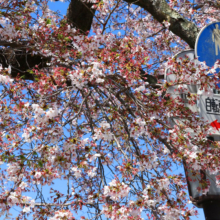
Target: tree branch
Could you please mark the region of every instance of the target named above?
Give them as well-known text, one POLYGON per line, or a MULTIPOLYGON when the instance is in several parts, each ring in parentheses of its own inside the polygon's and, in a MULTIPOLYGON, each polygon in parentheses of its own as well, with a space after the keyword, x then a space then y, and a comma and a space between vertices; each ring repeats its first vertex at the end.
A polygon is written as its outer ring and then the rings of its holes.
POLYGON ((70 23, 75 27, 85 34, 89 31, 90 31, 93 18, 95 14, 95 9, 91 8, 94 4, 93 3, 89 3, 83 2, 80 0, 71 0, 67 12, 67 18, 70 23))
POLYGON ((126 2, 131 3, 132 3, 141 7, 150 13, 158 22, 163 23, 163 21, 168 21, 170 24, 169 30, 171 31, 182 39, 192 48, 194 48, 196 38, 199 32, 199 28, 192 22, 189 21, 182 16, 176 11, 170 8, 171 7, 167 4, 166 0, 137 0, 139 1, 133 0, 125 0, 126 2))

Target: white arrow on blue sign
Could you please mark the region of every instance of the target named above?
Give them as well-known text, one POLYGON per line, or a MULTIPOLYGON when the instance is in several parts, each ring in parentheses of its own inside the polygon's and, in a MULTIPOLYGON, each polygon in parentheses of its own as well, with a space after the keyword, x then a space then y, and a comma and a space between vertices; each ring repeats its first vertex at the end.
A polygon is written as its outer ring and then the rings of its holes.
POLYGON ((198 35, 195 45, 195 54, 199 61, 201 62, 205 61, 207 66, 212 67, 214 64, 219 58, 220 61, 220 22, 215 22, 213 23, 208 25, 203 28, 202 29, 198 35))

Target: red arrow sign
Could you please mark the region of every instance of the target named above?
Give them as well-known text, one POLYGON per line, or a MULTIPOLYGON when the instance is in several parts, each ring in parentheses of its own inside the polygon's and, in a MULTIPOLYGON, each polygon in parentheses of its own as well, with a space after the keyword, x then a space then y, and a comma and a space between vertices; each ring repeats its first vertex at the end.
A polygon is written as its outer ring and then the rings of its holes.
POLYGON ((220 127, 220 123, 216 120, 214 121, 210 124, 212 127, 217 129, 218 131, 220 127))

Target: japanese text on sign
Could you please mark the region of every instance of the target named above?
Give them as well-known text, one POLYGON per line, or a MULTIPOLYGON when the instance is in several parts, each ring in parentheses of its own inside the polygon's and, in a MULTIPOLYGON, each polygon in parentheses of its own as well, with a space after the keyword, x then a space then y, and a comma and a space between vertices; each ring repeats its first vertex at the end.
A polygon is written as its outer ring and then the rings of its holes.
POLYGON ((209 98, 209 97, 205 99, 206 108, 207 114, 220 114, 220 101, 219 99, 209 98))

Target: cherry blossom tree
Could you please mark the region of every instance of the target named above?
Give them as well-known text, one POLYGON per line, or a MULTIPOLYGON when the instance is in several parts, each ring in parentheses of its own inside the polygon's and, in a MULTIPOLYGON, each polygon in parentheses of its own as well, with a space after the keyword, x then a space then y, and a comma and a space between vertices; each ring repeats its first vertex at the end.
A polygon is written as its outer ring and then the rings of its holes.
MULTIPOLYGON (((215 72, 218 62, 212 69, 196 61, 184 60, 184 65, 179 64, 173 57, 177 52, 194 47, 196 37, 201 27, 208 23, 219 19, 219 1, 199 0, 195 1, 179 0, 152 0, 126 1, 114 0, 105 1, 91 0, 87 1, 71 0, 67 14, 64 18, 49 9, 47 0, 1 0, 0 57, 1 68, 0 73, 1 93, 0 142, 1 181, 0 196, 1 215, 9 219, 13 207, 19 208, 20 212, 16 219, 26 219, 29 215, 33 219, 152 219, 189 219, 198 212, 188 207, 189 200, 185 176, 182 172, 172 172, 177 167, 182 167, 183 160, 194 173, 199 173, 201 169, 218 174, 220 153, 218 143, 213 142, 211 147, 207 137, 211 131, 210 125, 184 105, 184 101, 178 96, 175 100, 166 90, 175 85, 178 91, 184 90, 184 84, 199 84, 203 92, 211 92, 218 81, 218 76, 215 72), (174 83, 168 83, 163 80, 166 67, 177 77, 174 83), (185 123, 169 123, 173 117, 185 119, 185 123), (50 195, 46 197, 44 191, 46 186, 50 195), (209 77, 207 73, 213 73, 213 78, 209 77), (65 193, 60 191, 65 188, 65 193)), ((194 105, 199 97, 195 94, 188 93, 188 103, 194 105)), ((207 193, 209 184, 204 182, 200 191, 207 193)))

